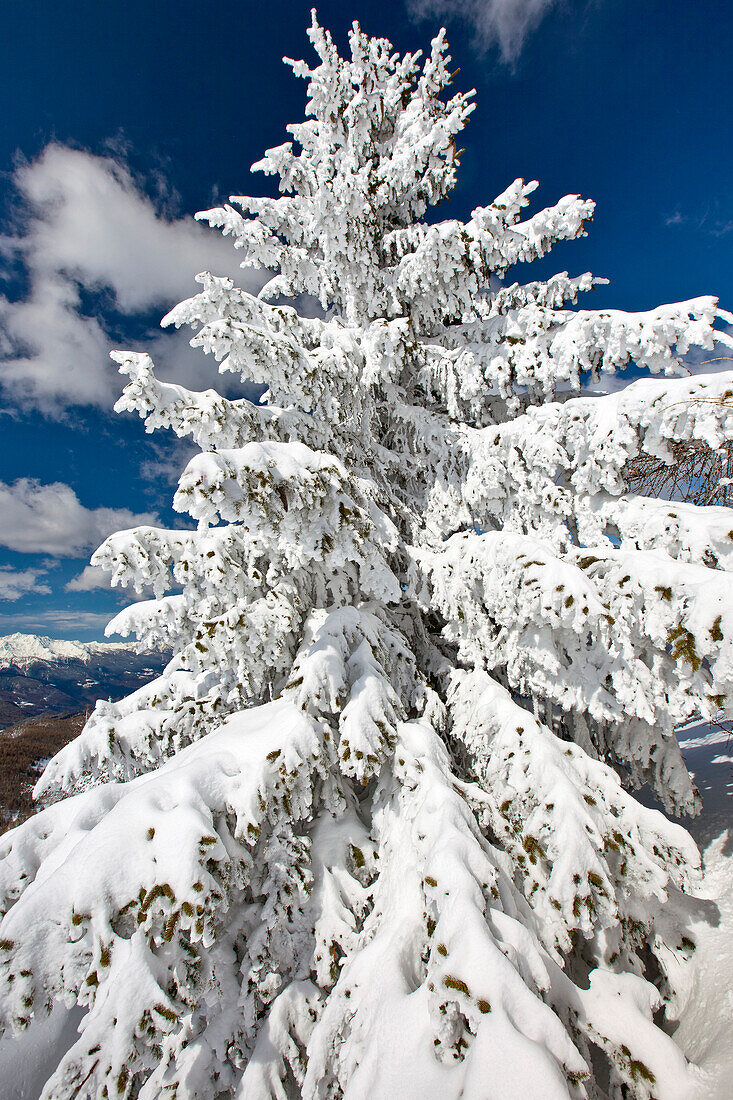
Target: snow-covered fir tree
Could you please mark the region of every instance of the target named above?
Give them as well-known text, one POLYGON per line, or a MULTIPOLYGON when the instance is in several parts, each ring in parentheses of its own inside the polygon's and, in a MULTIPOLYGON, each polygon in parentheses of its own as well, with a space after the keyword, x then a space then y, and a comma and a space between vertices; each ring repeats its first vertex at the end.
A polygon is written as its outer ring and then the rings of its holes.
POLYGON ((279 198, 240 198, 198 216, 230 235, 246 265, 271 274, 259 296, 210 273, 199 274, 200 292, 167 315, 225 370, 268 387, 261 405, 159 382, 146 354, 114 353, 128 382, 118 407, 194 441, 201 450, 182 474, 173 505, 198 523, 183 531, 143 527, 111 536, 94 556, 118 584, 155 594, 116 617, 111 631, 173 646, 175 655, 161 677, 118 704, 99 703, 81 736, 50 762, 36 789, 46 808, 0 840, 0 1024, 15 1032, 29 1029, 58 1002, 85 1010, 78 1038, 59 1053, 43 1097, 302 1098, 561 1100, 598 1097, 681 1100, 695 1075, 661 1024, 674 1013, 675 975, 694 946, 689 928, 699 856, 687 832, 628 793, 648 782, 669 811, 694 812, 698 800, 672 734, 676 722, 722 704, 733 686, 733 512, 628 496, 623 469, 640 452, 665 460, 675 442, 699 439, 715 449, 733 438, 733 375, 639 381, 611 396, 580 396, 581 385, 631 363, 660 376, 682 375, 689 345, 713 348, 718 303, 710 296, 638 314, 575 307, 593 275, 508 282, 506 273, 583 233, 594 205, 574 195, 524 218, 535 184, 518 181, 467 220, 426 221, 426 214, 454 188, 460 158, 455 142, 472 109, 472 93, 452 95, 444 33, 423 61, 353 27, 346 59, 313 18, 316 65, 288 62, 308 83, 307 119, 254 167, 279 179, 279 198), (302 294, 321 301, 320 318, 298 314, 302 294))

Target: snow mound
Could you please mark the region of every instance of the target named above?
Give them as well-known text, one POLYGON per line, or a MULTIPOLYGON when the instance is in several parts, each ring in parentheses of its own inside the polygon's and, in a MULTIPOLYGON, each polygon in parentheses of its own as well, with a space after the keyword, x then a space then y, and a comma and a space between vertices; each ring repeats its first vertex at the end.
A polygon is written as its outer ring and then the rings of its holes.
POLYGON ((674 1038, 687 1057, 701 1070, 701 1081, 694 1100, 730 1100, 733 1073, 733 857, 724 853, 729 834, 725 833, 711 843, 705 854, 705 870, 702 895, 716 907, 710 919, 702 919, 692 927, 697 947, 689 965, 687 997, 674 1038))

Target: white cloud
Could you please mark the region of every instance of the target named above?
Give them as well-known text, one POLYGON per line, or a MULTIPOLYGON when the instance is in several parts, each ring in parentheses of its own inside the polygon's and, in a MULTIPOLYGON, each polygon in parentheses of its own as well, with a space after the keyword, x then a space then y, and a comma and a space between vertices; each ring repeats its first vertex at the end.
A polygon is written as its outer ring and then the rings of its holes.
POLYGON ((117 588, 111 588, 110 573, 88 564, 81 573, 71 579, 64 587, 65 592, 89 592, 99 590, 105 590, 113 593, 121 604, 125 605, 136 602, 144 602, 155 597, 152 588, 144 587, 140 592, 117 588))
POLYGON ((26 595, 34 593, 41 594, 48 594, 52 591, 46 583, 39 583, 38 577, 45 571, 33 569, 16 570, 9 566, 0 566, 0 600, 7 601, 15 601, 26 595))
POLYGON ((76 640, 80 634, 93 632, 97 637, 103 637, 106 626, 115 614, 66 610, 44 610, 36 613, 8 614, 0 614, 0 634, 16 632, 24 632, 44 635, 50 633, 54 635, 59 633, 68 639, 76 640))
POLYGON ((140 477, 147 482, 162 489, 161 496, 167 501, 170 496, 170 487, 176 485, 188 463, 196 454, 200 453, 198 448, 188 440, 175 437, 171 433, 157 440, 152 438, 149 445, 150 456, 143 460, 140 465, 140 477))
POLYGON ((42 553, 59 557, 77 557, 95 549, 105 537, 116 530, 146 523, 157 523, 157 517, 150 513, 137 515, 129 510, 108 508, 89 509, 82 504, 71 487, 59 482, 44 485, 34 480, 23 478, 10 485, 0 481, 0 545, 20 553, 42 553))
POLYGON ((87 592, 99 589, 110 589, 110 583, 109 574, 103 570, 92 565, 86 565, 82 572, 70 580, 65 586, 65 591, 70 592, 87 592))
MULTIPOLYGON (((163 312, 180 299, 198 292, 193 276, 204 268, 236 277, 240 285, 256 289, 264 280, 239 268, 240 257, 228 240, 189 217, 171 221, 138 187, 128 169, 118 161, 52 144, 34 162, 21 165, 14 174, 14 183, 21 200, 18 233, 0 241, 0 253, 24 266, 28 287, 27 296, 18 302, 0 296, 0 383, 11 402, 55 416, 70 405, 91 405, 109 409, 122 385, 107 355, 113 345, 99 311, 85 316, 82 291, 106 292, 112 308, 129 317, 155 309, 163 312)), ((197 376, 204 358, 199 354, 187 373, 197 376)), ((165 337, 158 336, 154 342, 157 349, 165 348, 165 337)))
POLYGON ((485 50, 498 45, 503 60, 510 63, 516 61, 528 36, 539 24, 546 14, 559 0, 408 0, 408 8, 416 18, 432 17, 449 18, 456 16, 474 26, 478 48, 485 50))

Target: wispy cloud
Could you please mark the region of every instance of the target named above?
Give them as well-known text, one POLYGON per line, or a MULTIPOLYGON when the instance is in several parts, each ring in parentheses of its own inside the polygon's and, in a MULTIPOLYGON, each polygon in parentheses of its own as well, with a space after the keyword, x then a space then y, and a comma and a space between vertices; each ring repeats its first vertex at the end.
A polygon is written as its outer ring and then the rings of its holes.
MULTIPOLYGON (((107 330, 106 317, 112 313, 129 317, 165 310, 180 299, 196 293, 195 273, 206 269, 236 277, 240 284, 254 289, 263 280, 239 269, 239 256, 227 240, 188 217, 173 220, 166 214, 164 197, 154 202, 141 190, 124 164, 112 157, 101 157, 53 143, 34 161, 18 167, 13 180, 19 200, 14 234, 0 240, 0 255, 4 257, 7 272, 22 271, 28 292, 18 300, 0 295, 0 385, 11 403, 56 416, 73 404, 109 408, 121 387, 108 353, 114 342, 107 330)), ((180 355, 184 337, 179 334, 148 341, 165 357, 166 339, 180 355)), ((202 371, 203 356, 185 350, 189 377, 202 371)))
POLYGON ((555 6, 558 0, 407 0, 408 9, 415 18, 435 17, 441 19, 458 17, 474 27, 477 47, 483 52, 498 45, 502 59, 509 64, 517 60, 529 34, 534 31, 548 11, 555 6))
POLYGON ((146 482, 161 489, 161 499, 169 500, 171 486, 176 485, 188 463, 200 450, 186 439, 171 438, 170 435, 159 440, 151 439, 148 446, 150 457, 145 458, 140 465, 140 477, 146 482))
POLYGON ((670 214, 664 216, 664 224, 668 227, 677 227, 686 226, 703 233, 716 237, 726 236, 733 231, 733 220, 728 216, 723 204, 717 198, 710 201, 704 210, 684 212, 678 207, 670 214))
POLYGON ((96 548, 105 537, 114 531, 140 524, 157 522, 157 517, 150 513, 138 515, 127 509, 102 508, 90 509, 82 505, 72 487, 60 482, 43 485, 37 481, 23 478, 12 484, 0 483, 0 546, 20 553, 41 553, 59 557, 78 557, 96 548))
POLYGON ((12 632, 28 632, 42 635, 48 633, 55 635, 59 634, 70 639, 76 639, 81 634, 93 634, 98 637, 103 636, 107 625, 113 614, 105 613, 53 609, 19 614, 0 614, 0 635, 12 632))
POLYGON ((709 228, 709 232, 714 236, 727 236, 733 229, 733 220, 730 220, 717 222, 709 228))
POLYGON ((670 226, 685 224, 689 219, 682 214, 680 210, 675 210, 673 214, 665 217, 665 225, 670 226))
POLYGON ((16 570, 9 566, 0 566, 0 601, 12 602, 30 594, 49 594, 52 590, 47 584, 39 581, 45 570, 30 569, 16 570))

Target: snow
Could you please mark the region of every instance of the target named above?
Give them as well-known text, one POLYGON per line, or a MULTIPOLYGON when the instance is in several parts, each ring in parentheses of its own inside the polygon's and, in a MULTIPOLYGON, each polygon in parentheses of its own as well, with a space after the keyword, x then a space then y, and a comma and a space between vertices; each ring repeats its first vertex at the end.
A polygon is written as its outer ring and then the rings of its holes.
MULTIPOLYGON (((690 723, 677 733, 685 761, 694 777, 703 799, 703 813, 687 825, 702 851, 727 828, 731 828, 731 839, 733 843, 733 811, 732 807, 733 783, 733 761, 730 756, 733 745, 733 735, 725 727, 732 727, 730 720, 719 725, 703 722, 690 723)), ((733 850, 733 845, 729 844, 726 849, 729 854, 733 850)))
MULTIPOLYGON (((65 941, 70 928, 78 929, 76 943, 94 942, 93 957, 82 949, 71 966, 94 970, 93 982, 104 994, 95 997, 91 981, 79 1002, 90 1006, 81 1034, 54 1077, 55 1095, 72 1096, 92 1071, 80 1070, 86 1057, 100 1068, 89 1082, 90 1095, 99 1095, 105 1074, 116 1079, 129 1060, 129 1045, 143 1011, 153 1012, 164 1034, 171 1004, 158 960, 148 944, 145 921, 169 920, 166 897, 177 899, 179 927, 210 956, 208 963, 215 972, 213 902, 220 889, 233 890, 249 871, 245 837, 258 834, 267 815, 286 814, 276 803, 279 791, 288 811, 306 819, 310 810, 314 769, 322 772, 312 720, 291 703, 283 700, 232 717, 214 733, 178 753, 167 765, 128 784, 109 784, 48 808, 24 831, 22 826, 0 840, 3 858, 0 906, 8 910, 2 925, 4 944, 32 931, 9 997, 33 998, 34 990, 23 977, 39 966, 39 985, 47 991, 46 1001, 64 1001, 69 968, 60 971, 56 960, 59 933, 65 941), (132 936, 111 938, 111 921, 136 896, 141 871, 152 885, 161 869, 166 879, 166 893, 158 897, 153 887, 132 936), (29 886, 9 908, 5 886, 14 895, 14 872, 29 886), (105 1059, 91 1057, 103 1038, 112 1038, 105 1059), (119 992, 113 999, 104 995, 107 980, 119 992), (268 786, 273 788, 268 806, 261 798, 268 786), (225 823, 227 812, 233 816, 232 834, 225 823), (36 823, 43 821, 43 837, 36 835, 36 823), (124 844, 125 859, 118 858, 124 844)), ((31 1024, 27 1033, 38 1037, 37 1075, 32 1081, 44 1083, 61 1055, 71 1044, 66 1023, 59 1019, 59 1030, 31 1024)), ((15 1041, 6 1015, 7 1034, 0 1041, 0 1071, 6 1066, 5 1079, 17 1083, 26 1045, 15 1041)), ((157 951, 171 938, 161 927, 155 935, 157 951)), ((3 1094, 0 1078, 0 1100, 19 1100, 16 1090, 3 1094)), ((240 908, 232 905, 232 920, 243 920, 240 908)), ((268 941, 260 944, 267 964, 268 941)), ((148 1096, 160 1095, 151 1081, 148 1096)))
MULTIPOLYGON (((698 947, 687 966, 681 1001, 685 1002, 674 1038, 685 1054, 700 1069, 694 1100, 729 1100, 733 1068, 733 857, 724 829, 733 825, 733 805, 728 788, 733 770, 721 749, 728 740, 727 731, 703 722, 691 723, 678 733, 683 752, 703 790, 703 813, 691 825, 692 834, 702 845, 715 835, 705 852, 705 875, 696 895, 709 901, 691 927, 698 947)), ((73 1044, 83 1012, 57 1006, 48 1019, 41 1018, 21 1037, 0 1039, 0 1100, 38 1100, 43 1085, 65 1050, 73 1044)), ((315 890, 319 896, 324 887, 324 869, 336 861, 340 848, 356 843, 364 850, 368 843, 363 827, 353 813, 340 819, 326 818, 318 827, 314 853, 316 868, 315 890)), ((261 741, 265 726, 255 729, 255 715, 229 723, 220 740, 228 740, 227 750, 245 754, 252 763, 270 747, 269 740, 261 741), (245 721, 249 737, 241 740, 245 721)), ((391 1026, 403 1037, 403 1049, 410 1049, 409 1034, 418 1030, 411 1016, 419 1010, 415 997, 406 1000, 411 1014, 401 1016, 399 1022, 385 1021, 383 1050, 393 1050, 391 1026)), ((420 1078, 413 1079, 406 1094, 403 1081, 399 1091, 406 1096, 420 1096, 420 1078)), ((177 766, 201 752, 202 746, 187 750, 177 766)), ((270 712, 268 708, 258 716, 260 723, 270 712)), ((388 1078, 387 1064, 380 1071, 388 1078)), ((135 785, 144 788, 145 779, 135 785)))
POLYGON ((697 942, 697 950, 690 963, 688 1000, 674 1038, 688 1058, 702 1070, 700 1085, 696 1100, 730 1100, 733 1077, 733 855, 724 853, 729 846, 725 836, 720 836, 710 844, 705 853, 705 873, 701 895, 712 902, 718 911, 711 911, 710 921, 701 920, 691 926, 697 942))
POLYGON ((703 799, 703 810, 699 817, 685 824, 703 851, 704 876, 695 896, 709 903, 698 908, 698 915, 691 925, 691 937, 698 945, 682 976, 680 999, 682 1006, 679 1025, 674 1034, 675 1041, 701 1072, 695 1100, 730 1100, 733 1078, 733 844, 733 760, 720 749, 733 742, 725 726, 696 721, 678 731, 678 739, 686 762, 694 774, 703 799))
POLYGON ((0 1100, 38 1100, 44 1085, 63 1055, 76 1041, 78 1026, 84 1014, 82 1009, 67 1010, 61 1005, 57 1005, 49 1016, 36 1019, 28 1030, 16 1039, 5 1037, 0 1040, 0 1100))
POLYGON ((122 652, 137 653, 137 646, 132 643, 103 643, 62 640, 30 634, 14 633, 0 638, 0 669, 14 665, 22 668, 37 661, 53 662, 75 660, 87 663, 101 656, 122 652))

